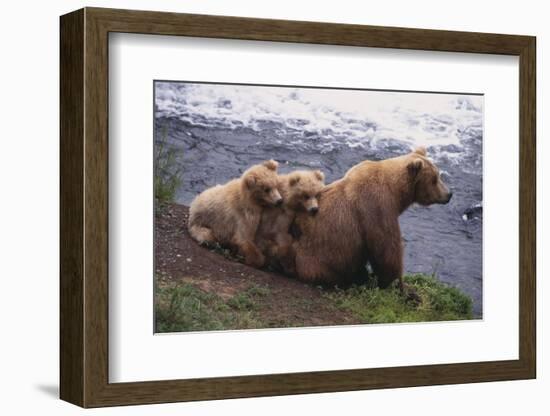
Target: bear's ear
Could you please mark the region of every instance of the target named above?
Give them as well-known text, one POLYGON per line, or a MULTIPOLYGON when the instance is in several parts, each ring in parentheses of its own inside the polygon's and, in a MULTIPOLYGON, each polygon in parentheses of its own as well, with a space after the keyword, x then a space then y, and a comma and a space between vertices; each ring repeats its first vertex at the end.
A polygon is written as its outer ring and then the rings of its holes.
POLYGON ((278 166, 278 162, 272 159, 271 160, 265 161, 262 165, 271 170, 276 171, 278 166))
POLYGON ((408 171, 411 176, 416 177, 422 168, 424 163, 421 159, 415 159, 408 163, 407 167, 408 171))
POLYGON ((249 189, 253 187, 256 183, 256 176, 253 174, 249 174, 244 178, 245 184, 249 189))
POLYGON ((421 146, 419 147, 417 147, 414 151, 414 153, 418 154, 422 156, 426 156, 427 155, 427 151, 425 147, 421 146))
POLYGON ((320 181, 323 181, 325 177, 323 172, 320 170, 315 170, 314 173, 315 177, 320 181))
POLYGON ((289 184, 290 186, 294 186, 299 183, 301 178, 299 174, 294 174, 296 175, 292 175, 289 179, 289 184))

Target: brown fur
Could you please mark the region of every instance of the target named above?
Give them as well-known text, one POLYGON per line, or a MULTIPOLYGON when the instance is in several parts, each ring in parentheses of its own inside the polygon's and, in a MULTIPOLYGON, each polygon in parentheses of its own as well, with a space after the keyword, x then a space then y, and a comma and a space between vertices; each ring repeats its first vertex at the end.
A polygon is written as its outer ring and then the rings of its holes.
MULTIPOLYGON (((256 236, 256 243, 264 255, 268 257, 272 266, 279 267, 279 262, 294 258, 289 252, 292 246, 292 237, 289 232, 290 227, 294 220, 297 212, 306 212, 311 215, 315 215, 318 210, 318 196, 324 186, 324 174, 319 170, 314 171, 296 171, 286 175, 280 175, 278 188, 283 198, 283 204, 279 207, 274 206, 264 209, 256 236)), ((288 270, 293 269, 293 260, 282 267, 288 270)))
POLYGON ((223 185, 218 185, 204 191, 195 198, 190 206, 189 229, 191 236, 201 244, 215 243, 235 249, 244 257, 245 263, 258 267, 264 266, 265 258, 254 242, 257 229, 259 225, 262 212, 265 208, 282 203, 282 198, 278 189, 277 161, 270 160, 258 165, 253 166, 245 172, 239 179, 235 179, 223 185))
POLYGON ((351 168, 343 178, 325 187, 321 194, 319 202, 319 213, 314 217, 298 213, 295 223, 301 234, 294 243, 296 275, 299 279, 310 282, 333 284, 344 284, 364 279, 366 264, 370 263, 381 287, 386 287, 398 278, 402 287, 403 262, 403 248, 398 216, 414 202, 425 205, 448 202, 452 194, 441 180, 436 166, 427 158, 425 149, 420 148, 410 154, 382 161, 365 161, 351 168))

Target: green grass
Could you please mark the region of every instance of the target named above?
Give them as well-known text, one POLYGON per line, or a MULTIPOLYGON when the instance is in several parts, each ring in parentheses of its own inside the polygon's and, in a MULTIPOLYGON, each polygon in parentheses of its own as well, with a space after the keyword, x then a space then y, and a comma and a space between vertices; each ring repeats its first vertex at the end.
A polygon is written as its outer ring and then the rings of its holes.
POLYGON ((376 323, 418 322, 472 319, 472 300, 458 289, 446 285, 435 278, 420 274, 405 276, 404 280, 410 287, 414 288, 421 299, 421 303, 417 305, 405 299, 397 288, 381 289, 367 285, 359 286, 354 286, 345 290, 339 289, 325 293, 324 296, 339 308, 351 312, 364 324, 376 323))
POLYGON ((168 283, 157 284, 155 308, 156 318, 156 332, 173 332, 261 328, 266 326, 260 319, 257 313, 259 302, 270 293, 265 287, 253 286, 226 300, 215 294, 203 291, 188 283, 180 283, 176 284, 168 283))
POLYGON ((167 136, 167 130, 164 126, 160 139, 155 143, 154 180, 154 185, 155 199, 158 205, 162 205, 166 203, 174 201, 176 191, 181 184, 181 168, 178 166, 176 149, 168 145, 166 140, 167 136))
MULTIPOLYGON (((439 282, 436 278, 419 274, 405 276, 405 282, 416 290, 422 301, 419 305, 406 300, 397 288, 379 289, 374 283, 342 289, 319 289, 320 298, 303 298, 298 294, 287 302, 285 309, 288 313, 277 317, 262 315, 261 311, 262 305, 270 302, 271 291, 267 287, 253 285, 229 298, 223 298, 214 293, 204 291, 189 283, 176 282, 158 277, 155 294, 156 332, 173 332, 281 327, 290 327, 303 326, 293 312, 306 310, 314 316, 320 304, 331 309, 344 311, 353 318, 353 322, 364 324, 383 323, 444 321, 472 319, 472 300, 459 290, 439 282)), ((328 325, 337 325, 342 323, 333 321, 324 323, 328 325)))

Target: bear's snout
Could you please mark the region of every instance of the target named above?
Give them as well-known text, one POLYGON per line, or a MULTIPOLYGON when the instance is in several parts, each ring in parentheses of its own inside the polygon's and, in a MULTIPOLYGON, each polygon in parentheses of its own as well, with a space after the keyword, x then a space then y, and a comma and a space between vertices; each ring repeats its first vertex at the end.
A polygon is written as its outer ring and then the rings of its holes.
POLYGON ((442 204, 448 204, 450 201, 453 195, 453 192, 449 190, 446 194, 443 195, 437 203, 442 204))
POLYGON ((319 210, 318 206, 314 206, 310 208, 308 209, 310 210, 308 210, 311 215, 315 215, 319 210))
POLYGON ((282 196, 277 189, 272 189, 269 194, 268 198, 266 198, 266 202, 275 206, 280 206, 283 202, 283 198, 282 196))

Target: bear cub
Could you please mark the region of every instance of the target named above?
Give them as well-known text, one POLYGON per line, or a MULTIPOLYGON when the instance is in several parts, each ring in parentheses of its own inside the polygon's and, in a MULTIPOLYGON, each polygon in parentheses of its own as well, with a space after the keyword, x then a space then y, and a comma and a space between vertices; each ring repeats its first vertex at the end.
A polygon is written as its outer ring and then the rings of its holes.
POLYGON ((232 180, 223 185, 217 185, 206 190, 197 196, 191 203, 188 228, 191 236, 200 244, 210 244, 215 243, 229 247, 243 256, 246 264, 256 267, 262 267, 266 259, 254 241, 259 226, 263 210, 269 207, 282 206, 283 198, 279 189, 279 177, 277 173, 278 162, 270 160, 253 166, 244 172, 240 178, 232 180))
POLYGON ((278 189, 283 199, 283 203, 279 206, 266 207, 262 213, 256 237, 256 243, 258 247, 267 258, 270 266, 275 269, 283 269, 292 274, 294 262, 294 256, 292 252, 293 239, 290 230, 297 213, 302 212, 314 215, 319 211, 319 196, 324 186, 324 175, 320 170, 310 171, 302 170, 279 176, 278 189))

